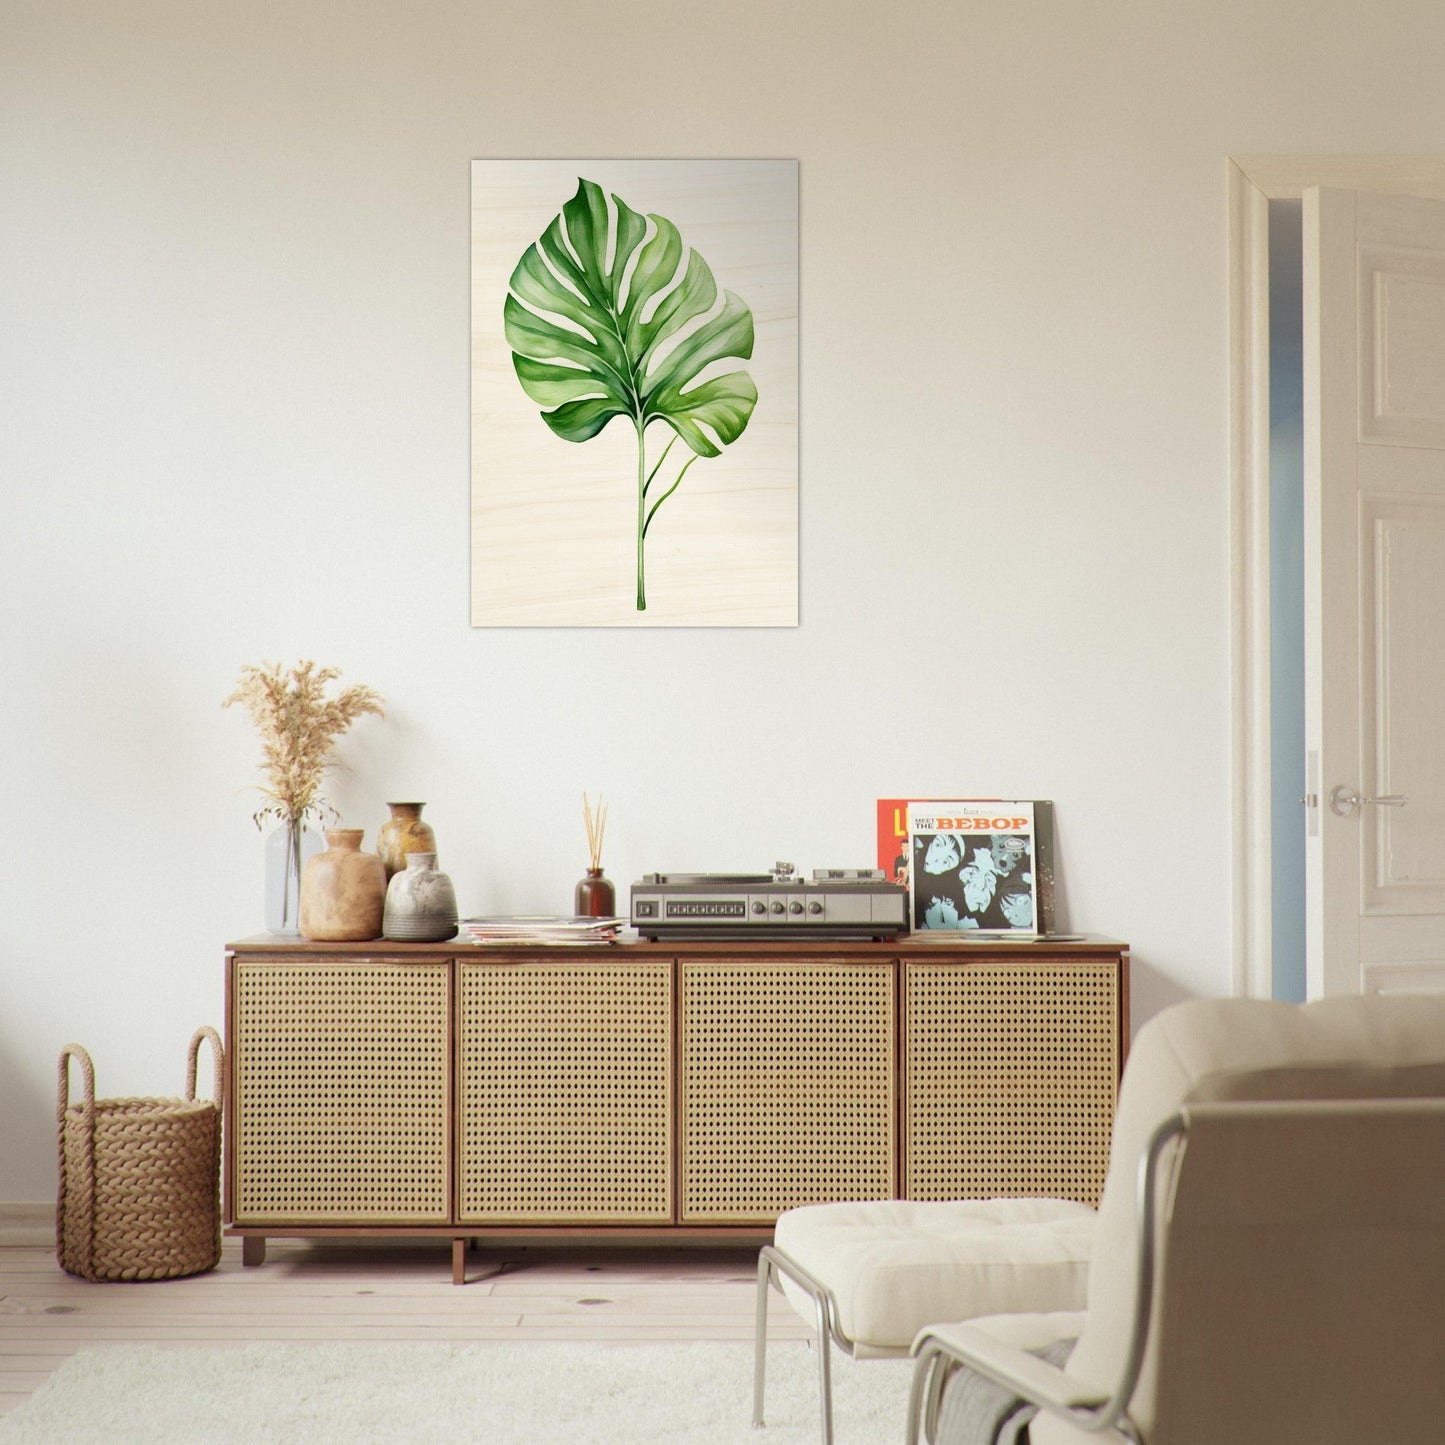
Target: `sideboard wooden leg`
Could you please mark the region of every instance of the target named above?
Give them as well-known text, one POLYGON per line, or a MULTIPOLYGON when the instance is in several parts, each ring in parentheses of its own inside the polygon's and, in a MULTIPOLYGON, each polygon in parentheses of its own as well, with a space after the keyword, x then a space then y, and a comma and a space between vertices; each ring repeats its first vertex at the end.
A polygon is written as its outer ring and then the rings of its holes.
POLYGON ((465 1283, 465 1264, 467 1240, 463 1238, 454 1238, 452 1242, 452 1273, 454 1285, 461 1285, 465 1283))
POLYGON ((266 1237, 262 1235, 245 1235, 242 1239, 242 1260, 243 1266, 252 1267, 260 1266, 264 1263, 266 1252, 266 1237))

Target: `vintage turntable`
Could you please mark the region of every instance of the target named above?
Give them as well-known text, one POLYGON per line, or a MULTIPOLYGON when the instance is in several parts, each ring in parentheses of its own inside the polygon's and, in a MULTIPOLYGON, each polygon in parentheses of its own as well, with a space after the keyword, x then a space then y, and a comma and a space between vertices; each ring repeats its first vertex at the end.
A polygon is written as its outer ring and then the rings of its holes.
POLYGON ((770 939, 810 937, 822 939, 887 939, 906 929, 908 914, 906 888, 886 881, 881 869, 815 869, 811 881, 795 878, 792 864, 780 863, 768 874, 648 874, 632 886, 630 922, 645 937, 653 940, 770 939))

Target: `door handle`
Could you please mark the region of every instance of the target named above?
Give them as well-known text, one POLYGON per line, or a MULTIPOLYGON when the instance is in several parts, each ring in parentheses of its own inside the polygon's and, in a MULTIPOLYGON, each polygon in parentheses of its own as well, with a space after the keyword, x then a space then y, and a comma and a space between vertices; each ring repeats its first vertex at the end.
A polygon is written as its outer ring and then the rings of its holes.
POLYGON ((1403 807, 1407 802, 1406 796, 1395 794, 1376 797, 1366 797, 1346 785, 1339 785, 1332 789, 1329 799, 1331 809, 1337 816, 1348 816, 1353 811, 1363 806, 1403 807))

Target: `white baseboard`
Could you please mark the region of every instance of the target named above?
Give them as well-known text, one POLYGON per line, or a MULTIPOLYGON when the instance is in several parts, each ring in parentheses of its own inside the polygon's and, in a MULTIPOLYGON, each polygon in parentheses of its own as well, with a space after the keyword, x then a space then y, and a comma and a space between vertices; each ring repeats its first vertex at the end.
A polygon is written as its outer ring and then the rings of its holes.
POLYGON ((0 1202, 0 1247, 13 1246, 38 1246, 53 1247, 55 1242, 55 1204, 51 1201, 0 1202))

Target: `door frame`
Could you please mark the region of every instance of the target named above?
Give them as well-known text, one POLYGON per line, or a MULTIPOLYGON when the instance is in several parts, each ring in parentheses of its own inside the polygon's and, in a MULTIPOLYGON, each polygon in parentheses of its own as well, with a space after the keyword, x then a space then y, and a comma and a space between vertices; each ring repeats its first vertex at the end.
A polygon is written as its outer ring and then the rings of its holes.
POLYGON ((1273 993, 1272 934, 1270 687, 1269 256, 1268 201, 1301 198, 1305 188, 1320 185, 1352 190, 1395 192, 1445 200, 1445 156, 1361 156, 1230 156, 1227 163, 1228 227, 1231 679, 1232 982, 1234 995, 1269 998, 1273 993))

